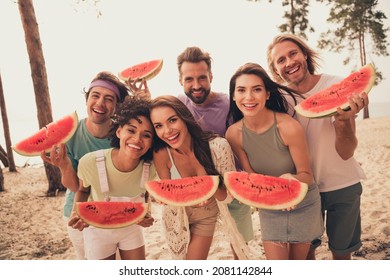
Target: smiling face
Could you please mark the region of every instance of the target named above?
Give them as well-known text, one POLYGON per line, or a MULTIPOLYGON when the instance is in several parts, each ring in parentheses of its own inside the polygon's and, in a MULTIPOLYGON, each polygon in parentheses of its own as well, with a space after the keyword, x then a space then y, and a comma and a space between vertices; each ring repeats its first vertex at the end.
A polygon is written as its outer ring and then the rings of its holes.
POLYGON ((186 123, 180 118, 178 116, 174 109, 168 106, 162 106, 151 109, 151 119, 155 130, 158 137, 165 142, 172 148, 177 149, 183 146, 183 145, 190 137, 186 123))
POLYGON ((153 134, 153 127, 151 123, 148 119, 143 116, 138 116, 137 119, 130 119, 128 123, 123 126, 121 126, 117 129, 116 134, 120 141, 120 150, 128 154, 131 159, 137 159, 144 155, 152 146, 153 134))
POLYGON ((305 81, 305 80, 310 74, 308 70, 307 61, 307 57, 302 51, 297 44, 287 40, 282 42, 275 45, 272 50, 270 54, 272 58, 273 64, 275 70, 282 79, 289 85, 298 86, 305 81))
POLYGON ((257 115, 260 111, 264 109, 266 101, 269 97, 269 94, 266 90, 264 83, 262 79, 256 75, 252 74, 244 74, 236 78, 236 82, 233 99, 236 103, 238 109, 242 112, 243 116, 253 116, 257 115))
POLYGON ((194 103, 199 104, 203 104, 207 99, 211 91, 212 74, 209 70, 206 62, 202 61, 195 63, 185 61, 182 65, 180 70, 180 74, 179 81, 183 88, 185 93, 194 103))
POLYGON ((109 89, 104 87, 96 86, 91 89, 87 101, 87 109, 88 119, 92 121, 93 123, 97 124, 101 124, 112 121, 110 119, 114 114, 117 102, 117 98, 115 93, 109 89))

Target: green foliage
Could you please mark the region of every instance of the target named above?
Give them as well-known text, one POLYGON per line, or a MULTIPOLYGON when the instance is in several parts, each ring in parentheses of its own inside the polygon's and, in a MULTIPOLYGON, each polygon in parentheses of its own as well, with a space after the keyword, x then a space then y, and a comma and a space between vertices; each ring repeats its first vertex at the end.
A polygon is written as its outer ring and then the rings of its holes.
MULTIPOLYGON (((339 1, 323 0, 317 0, 321 2, 325 2, 331 6, 330 13, 327 21, 337 27, 331 29, 321 34, 318 43, 318 47, 322 49, 328 49, 331 51, 340 52, 345 49, 349 50, 350 55, 344 60, 344 64, 348 64, 355 59, 356 52, 360 53, 360 65, 362 66, 366 64, 367 47, 370 46, 368 54, 374 54, 380 56, 388 56, 387 46, 389 45, 387 41, 387 33, 390 29, 383 26, 383 21, 387 16, 381 11, 374 10, 379 0, 343 0, 339 1)), ((381 72, 377 71, 379 80, 382 78, 381 72)))

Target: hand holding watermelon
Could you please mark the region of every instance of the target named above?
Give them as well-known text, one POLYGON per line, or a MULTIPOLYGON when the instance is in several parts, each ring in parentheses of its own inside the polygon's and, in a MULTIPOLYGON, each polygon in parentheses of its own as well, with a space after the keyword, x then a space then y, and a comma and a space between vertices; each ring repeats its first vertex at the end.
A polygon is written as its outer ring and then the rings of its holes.
POLYGON ((68 225, 75 229, 77 229, 80 231, 82 231, 84 228, 89 227, 89 224, 87 223, 81 218, 80 217, 77 212, 73 211, 68 222, 68 225))
POLYGON ((285 174, 280 177, 276 177, 255 173, 248 173, 244 171, 232 171, 224 173, 224 181, 227 188, 232 195, 239 201, 247 205, 257 208, 275 210, 291 210, 304 199, 308 190, 307 184, 300 182, 292 174, 285 174))
POLYGON ((129 80, 126 81, 126 83, 129 87, 134 96, 137 96, 141 98, 147 99, 151 99, 151 94, 147 85, 146 79, 144 79, 140 80, 138 77, 137 79, 133 81, 129 79, 129 80), (139 86, 136 85, 139 84, 139 86))
POLYGON ((320 118, 330 116, 335 114, 344 115, 343 110, 350 111, 343 117, 346 119, 360 111, 363 107, 368 105, 368 100, 367 95, 375 84, 376 76, 375 68, 372 64, 368 64, 357 71, 352 73, 341 81, 331 86, 312 95, 297 105, 295 107, 296 112, 301 115, 308 118, 320 118))
POLYGON ((368 96, 366 92, 364 92, 360 94, 355 94, 351 96, 348 98, 349 106, 348 110, 344 110, 339 107, 337 109, 337 114, 335 115, 335 119, 342 121, 352 119, 350 118, 355 118, 355 117, 364 107, 368 106, 369 102, 368 96))
POLYGON ((149 214, 146 214, 142 220, 137 223, 137 225, 141 226, 146 228, 152 226, 154 222, 154 218, 148 213, 149 214))
POLYGON ((70 160, 67 155, 66 145, 65 144, 62 144, 58 145, 54 145, 51 149, 49 153, 44 152, 43 150, 40 155, 43 161, 60 168, 65 168, 69 166, 72 167, 71 164, 70 160))

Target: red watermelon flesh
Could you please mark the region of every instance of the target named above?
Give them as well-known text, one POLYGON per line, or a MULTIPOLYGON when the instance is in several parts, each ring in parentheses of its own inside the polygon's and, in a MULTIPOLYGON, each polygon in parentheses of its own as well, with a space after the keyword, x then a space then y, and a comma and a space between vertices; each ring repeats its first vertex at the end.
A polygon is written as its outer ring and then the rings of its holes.
POLYGON ((337 108, 339 107, 344 110, 349 110, 349 105, 348 98, 353 94, 358 94, 364 92, 368 94, 375 82, 376 77, 375 70, 372 64, 368 64, 359 70, 350 74, 350 75, 338 83, 335 84, 322 91, 318 92, 304 100, 299 104, 294 107, 297 113, 305 117, 312 118, 319 118, 333 115, 333 114, 337 113, 337 108))
POLYGON ((110 202, 102 201, 91 201, 89 202, 76 202, 76 211, 80 217, 88 224, 100 228, 108 228, 112 229, 125 227, 136 223, 143 219, 148 211, 149 204, 141 202, 120 202, 108 201, 110 202))
POLYGON ((219 176, 206 175, 204 176, 198 176, 175 179, 163 179, 145 182, 145 187, 151 196, 157 200, 166 204, 174 206, 194 206, 208 199, 213 196, 217 189, 219 184, 219 176))
POLYGON ((247 205, 263 209, 282 210, 299 204, 304 198, 308 190, 308 185, 297 180, 270 176, 254 173, 249 173, 242 171, 233 171, 224 173, 224 182, 231 195, 241 202, 247 205))
POLYGON ((137 79, 142 79, 149 80, 156 76, 161 70, 163 65, 163 60, 161 59, 156 59, 158 60, 153 60, 135 65, 125 69, 118 73, 119 78, 125 81, 133 81, 137 79))
POLYGON ((35 156, 40 155, 41 151, 49 152, 54 145, 58 145, 62 143, 66 143, 73 135, 76 131, 78 126, 78 117, 76 112, 75 112, 56 121, 50 123, 31 136, 22 140, 16 144, 12 146, 13 150, 19 154, 25 156, 35 156))

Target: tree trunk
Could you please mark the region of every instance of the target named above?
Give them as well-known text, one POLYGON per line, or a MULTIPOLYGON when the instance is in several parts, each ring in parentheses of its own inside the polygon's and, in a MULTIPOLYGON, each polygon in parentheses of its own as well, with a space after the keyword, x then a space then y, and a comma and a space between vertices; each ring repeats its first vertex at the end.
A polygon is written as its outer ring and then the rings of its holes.
POLYGON ((6 151, 5 151, 1 145, 0 146, 0 161, 3 163, 4 167, 9 167, 9 165, 6 151))
MULTIPOLYGON (((32 0, 18 0, 19 10, 23 26, 28 53, 29 57, 33 83, 38 116, 39 127, 43 127, 53 121, 51 104, 48 87, 48 83, 45 65, 39 31, 32 0)), ((58 168, 46 163, 44 163, 45 170, 49 185, 47 195, 50 196, 55 196, 58 190, 63 190, 64 188, 61 184, 61 179, 60 172, 58 168)))
POLYGON ((0 192, 4 191, 5 190, 4 187, 4 178, 3 171, 0 165, 0 192))
POLYGON ((10 134, 9 126, 6 107, 2 83, 1 72, 0 74, 0 107, 2 119, 4 134, 6 147, 7 151, 6 155, 8 159, 8 163, 9 171, 12 172, 17 172, 16 168, 12 150, 11 145, 12 147, 12 144, 10 134))
MULTIPOLYGON (((360 49, 362 56, 361 66, 363 67, 367 63, 366 59, 366 55, 365 42, 364 32, 362 32, 362 34, 360 36, 360 49)), ((363 119, 365 119, 369 118, 369 105, 367 105, 363 110, 363 119)))

